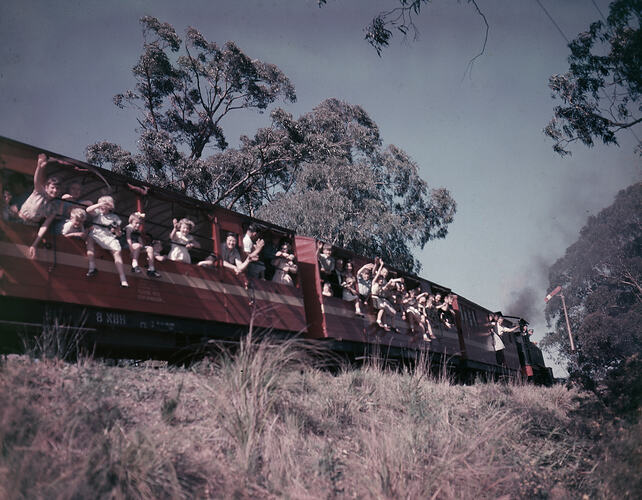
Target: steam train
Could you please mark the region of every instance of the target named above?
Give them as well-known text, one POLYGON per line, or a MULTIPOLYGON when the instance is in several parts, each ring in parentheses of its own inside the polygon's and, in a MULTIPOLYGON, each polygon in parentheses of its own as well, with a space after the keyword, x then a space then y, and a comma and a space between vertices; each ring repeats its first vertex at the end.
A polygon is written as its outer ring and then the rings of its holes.
MULTIPOLYGON (((552 371, 546 367, 540 349, 523 334, 504 335, 504 360, 499 364, 487 323, 491 311, 459 295, 453 302, 455 323, 449 327, 436 321, 432 326, 435 338, 430 343, 412 335, 408 322, 397 315, 389 332, 376 325, 374 308, 368 307, 364 316, 356 316, 353 304, 322 293, 316 240, 293 231, 87 164, 5 138, 0 138, 0 180, 5 194, 0 230, 0 349, 5 352, 20 348, 18 338, 38 333, 52 321, 72 325, 91 341, 98 353, 115 357, 172 359, 196 346, 215 342, 238 341, 251 327, 268 329, 279 334, 299 336, 355 359, 375 353, 388 359, 413 360, 421 352, 467 378, 479 374, 531 379, 544 384, 552 383, 552 371), (146 213, 144 232, 167 242, 175 218, 189 217, 196 225, 191 233, 205 253, 220 255, 227 234, 234 233, 240 243, 249 222, 259 224, 264 241, 289 240, 298 264, 294 287, 233 272, 219 264, 207 267, 167 260, 157 263, 159 279, 127 271, 128 288, 121 288, 112 255, 96 246, 97 275, 87 278, 86 242, 47 231, 32 260, 28 253, 39 227, 13 219, 9 209, 11 197, 31 192, 38 153, 66 161, 47 163, 46 176, 56 175, 65 186, 73 181, 81 183, 82 199, 95 200, 108 193, 116 200, 116 214, 124 221, 135 211, 146 213)), ((446 295, 452 290, 423 278, 395 271, 406 280, 407 288, 421 287, 422 291, 446 295)), ((335 257, 353 261, 356 270, 368 260, 341 248, 333 248, 335 257)), ((123 262, 131 262, 123 249, 123 262)), ((513 318, 505 324, 514 324, 521 319, 513 318)))

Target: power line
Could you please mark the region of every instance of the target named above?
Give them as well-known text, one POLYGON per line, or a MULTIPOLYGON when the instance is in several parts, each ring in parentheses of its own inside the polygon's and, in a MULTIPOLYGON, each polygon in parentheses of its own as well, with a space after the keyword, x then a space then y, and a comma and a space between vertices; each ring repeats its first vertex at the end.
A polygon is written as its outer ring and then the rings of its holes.
POLYGON ((600 15, 602 19, 606 22, 606 19, 604 15, 596 3, 595 0, 591 0, 594 6, 600 15))
POLYGON ((553 24, 564 39, 566 40, 567 44, 570 44, 570 40, 568 38, 561 29, 557 23, 541 3, 540 0, 535 0, 540 7, 544 12, 553 24))
MULTIPOLYGON (((545 8, 539 0, 535 0, 540 7, 564 39, 570 45, 570 41, 555 20, 551 15, 545 8)), ((590 0, 604 21, 607 22, 606 18, 594 0, 590 0)), ((639 143, 642 143, 640 139, 632 128, 627 128, 639 143)), ((606 97, 606 92, 602 88, 602 92, 606 97)))

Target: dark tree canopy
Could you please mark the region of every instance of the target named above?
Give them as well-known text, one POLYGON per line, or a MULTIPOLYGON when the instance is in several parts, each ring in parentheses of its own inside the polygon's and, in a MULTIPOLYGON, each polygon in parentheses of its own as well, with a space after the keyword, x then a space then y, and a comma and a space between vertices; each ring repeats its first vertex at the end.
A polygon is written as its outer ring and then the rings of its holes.
POLYGON ((383 147, 377 126, 362 108, 334 99, 328 99, 297 119, 280 108, 272 112, 273 126, 258 131, 253 138, 242 137, 239 149, 230 148, 203 161, 198 175, 190 179, 188 191, 196 197, 227 206, 295 230, 300 234, 309 235, 372 257, 378 255, 395 266, 411 271, 420 269, 412 254, 412 246, 423 247, 429 240, 445 237, 455 212, 455 202, 446 189, 431 189, 419 175, 417 165, 397 146, 383 147), (230 178, 230 171, 238 175, 230 178))
MULTIPOLYGON (((629 364, 639 365, 642 360, 642 259, 642 183, 637 183, 620 192, 613 204, 590 218, 581 231, 578 241, 568 248, 564 257, 560 259, 551 267, 549 275, 551 289, 558 285, 562 286, 577 347, 578 355, 569 357, 569 372, 590 388, 596 387, 629 364)), ((543 344, 568 354, 568 338, 560 299, 553 299, 547 305, 546 312, 547 320, 553 324, 555 330, 547 334, 543 344)))
POLYGON ((266 204, 258 210, 258 215, 271 221, 371 257, 380 256, 392 265, 410 271, 418 271, 420 267, 412 254, 411 246, 423 247, 429 240, 445 237, 455 212, 455 203, 447 189, 431 189, 419 175, 417 166, 404 151, 393 145, 384 148, 376 125, 362 108, 329 98, 313 110, 294 121, 288 116, 280 116, 277 128, 297 133, 297 139, 302 146, 293 150, 300 160, 288 181, 288 187, 272 196, 266 204))
POLYGON ((261 113, 271 103, 280 98, 293 102, 296 98, 293 85, 277 66, 249 58, 231 41, 223 47, 208 41, 194 28, 188 28, 184 40, 180 38, 170 24, 159 22, 156 18, 147 16, 141 19, 145 41, 143 52, 132 71, 136 81, 135 89, 113 97, 115 104, 120 107, 130 106, 140 110, 139 125, 139 153, 133 154, 112 143, 100 142, 88 147, 87 155, 88 161, 102 165, 111 165, 114 170, 154 183, 182 190, 187 189, 187 178, 196 175, 206 146, 212 145, 221 150, 228 146, 221 124, 228 114, 240 109, 255 109, 261 113))
POLYGON ((397 146, 383 147, 377 126, 362 108, 334 99, 325 100, 312 111, 297 119, 279 107, 271 113, 272 125, 258 130, 253 137, 241 136, 239 148, 228 148, 220 122, 230 111, 243 108, 262 110, 279 97, 295 101, 293 86, 277 67, 249 58, 229 41, 223 49, 207 41, 194 28, 188 28, 184 43, 170 25, 147 16, 141 20, 146 40, 143 53, 133 71, 137 83, 135 90, 114 97, 117 106, 134 106, 141 110, 139 152, 133 154, 112 143, 101 142, 88 147, 88 161, 164 187, 169 187, 206 201, 262 218, 369 256, 379 255, 392 265, 410 271, 419 271, 419 264, 412 255, 412 247, 423 247, 431 239, 444 237, 455 212, 455 202, 446 189, 431 189, 419 175, 417 165, 397 146), (218 148, 208 156, 202 154, 211 142, 218 148), (183 46, 184 54, 176 56, 183 46))
MULTIPOLYGON (((550 76, 549 84, 555 98, 559 98, 563 104, 554 108, 554 117, 543 132, 555 141, 554 150, 563 156, 569 154, 568 144, 579 141, 590 147, 599 139, 605 144, 618 144, 617 136, 621 131, 629 129, 633 131, 642 129, 642 104, 640 100, 642 89, 642 0, 617 0, 610 4, 608 17, 605 22, 597 21, 570 43, 569 70, 566 74, 550 76)), ((640 140, 638 136, 638 151, 642 154, 640 140)))

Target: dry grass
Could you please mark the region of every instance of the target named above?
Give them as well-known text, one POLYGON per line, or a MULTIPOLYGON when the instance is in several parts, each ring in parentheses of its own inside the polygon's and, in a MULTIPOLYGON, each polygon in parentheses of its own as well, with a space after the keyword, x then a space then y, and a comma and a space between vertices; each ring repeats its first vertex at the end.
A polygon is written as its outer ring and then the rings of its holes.
POLYGON ((0 498, 320 498, 428 498, 433 499, 490 498, 633 498, 640 489, 640 427, 615 432, 598 419, 581 414, 588 397, 560 386, 549 388, 502 384, 452 385, 447 377, 433 378, 425 368, 393 372, 372 364, 334 374, 314 368, 302 345, 292 341, 274 345, 263 342, 246 342, 233 352, 188 369, 136 367, 110 367, 88 359, 71 365, 55 359, 37 361, 27 357, 10 357, 0 369, 0 498))

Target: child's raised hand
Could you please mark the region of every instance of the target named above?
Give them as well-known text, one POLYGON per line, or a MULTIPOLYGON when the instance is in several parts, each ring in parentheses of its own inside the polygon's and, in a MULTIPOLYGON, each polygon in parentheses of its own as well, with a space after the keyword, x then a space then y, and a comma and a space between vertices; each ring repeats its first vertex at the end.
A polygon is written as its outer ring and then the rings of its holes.
POLYGON ((31 246, 28 250, 28 256, 31 260, 35 259, 36 255, 36 248, 35 246, 31 246))
POLYGON ((173 227, 176 229, 178 229, 178 219, 174 218, 173 221, 173 227))
POLYGON ((42 153, 38 155, 37 164, 37 168, 44 168, 47 162, 47 156, 43 153, 42 153))

